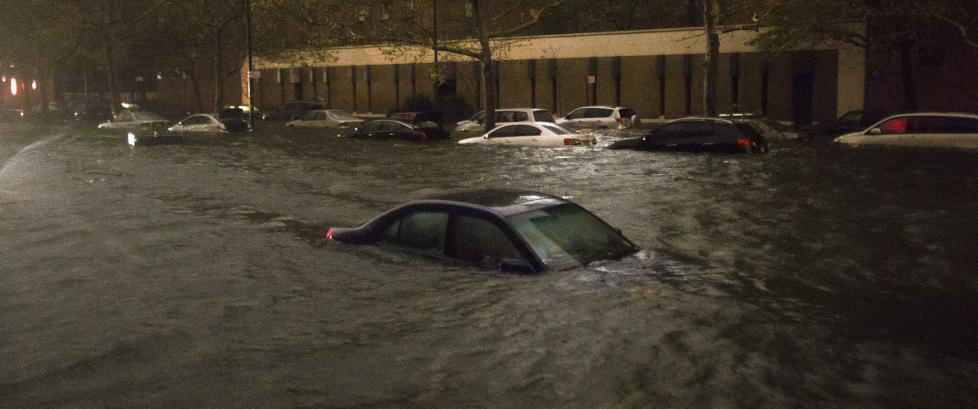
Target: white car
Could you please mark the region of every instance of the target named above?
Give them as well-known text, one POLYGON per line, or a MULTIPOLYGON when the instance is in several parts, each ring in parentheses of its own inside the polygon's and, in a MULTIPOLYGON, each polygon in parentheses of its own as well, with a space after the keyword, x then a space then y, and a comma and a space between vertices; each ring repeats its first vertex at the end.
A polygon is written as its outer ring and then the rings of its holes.
POLYGON ((307 112, 299 119, 285 123, 286 127, 302 127, 325 128, 357 127, 362 125, 364 121, 355 117, 347 111, 339 109, 328 109, 324 110, 313 110, 307 112))
POLYGON ((171 132, 208 132, 212 133, 221 132, 227 132, 226 126, 212 114, 194 114, 180 121, 167 129, 171 132))
POLYGON ((962 113, 907 113, 888 117, 862 131, 846 134, 836 138, 834 142, 858 145, 878 144, 883 145, 932 147, 978 148, 978 115, 962 113))
POLYGON ((145 129, 162 128, 167 126, 169 122, 157 114, 149 112, 139 111, 127 111, 121 113, 114 119, 105 122, 98 125, 98 128, 105 129, 127 129, 132 130, 145 129))
POLYGON ((552 123, 518 122, 520 123, 508 123, 498 126, 482 136, 460 140, 458 144, 494 144, 520 146, 551 147, 578 146, 591 146, 595 144, 595 138, 591 135, 587 135, 576 132, 552 123))
POLYGON ((557 124, 572 128, 626 129, 639 124, 639 117, 632 108, 617 106, 613 107, 607 106, 584 106, 572 110, 566 117, 557 119, 557 124))
MULTIPOLYGON (((494 110, 495 125, 507 123, 522 122, 539 123, 555 123, 554 116, 547 110, 536 108, 506 108, 494 110)), ((469 122, 460 128, 457 123, 456 131, 466 132, 467 131, 481 131, 485 123, 485 114, 481 112, 481 117, 473 122, 469 122)), ((472 120, 475 116, 469 119, 472 120)))

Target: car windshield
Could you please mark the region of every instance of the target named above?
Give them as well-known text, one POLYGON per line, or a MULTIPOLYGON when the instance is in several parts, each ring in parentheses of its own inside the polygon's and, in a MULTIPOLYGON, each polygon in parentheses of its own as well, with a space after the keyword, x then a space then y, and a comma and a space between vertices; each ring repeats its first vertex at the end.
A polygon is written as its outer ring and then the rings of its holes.
POLYGON ((144 121, 155 121, 164 120, 161 116, 155 113, 149 112, 134 112, 133 114, 137 120, 144 121))
POLYGON ((333 111, 329 111, 331 116, 335 119, 340 120, 355 120, 356 118, 351 114, 345 111, 339 110, 331 110, 333 111))
POLYGON ((545 128, 558 135, 564 135, 572 133, 571 131, 567 129, 557 125, 553 125, 547 124, 545 125, 541 125, 545 128))
POLYGON ((562 269, 585 265, 595 261, 618 258, 637 251, 637 248, 617 231, 584 209, 572 203, 566 203, 559 205, 530 211, 508 217, 508 221, 526 241, 534 252, 549 269, 562 269))

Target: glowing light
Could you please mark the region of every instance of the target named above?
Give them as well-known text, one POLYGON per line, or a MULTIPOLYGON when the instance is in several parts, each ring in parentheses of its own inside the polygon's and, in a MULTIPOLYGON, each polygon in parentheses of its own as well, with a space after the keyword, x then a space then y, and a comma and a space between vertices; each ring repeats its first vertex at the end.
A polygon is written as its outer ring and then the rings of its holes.
POLYGON ((11 83, 11 94, 16 96, 18 91, 16 78, 11 78, 10 85, 11 83))
POLYGON ((136 142, 136 138, 133 132, 128 132, 127 136, 128 140, 128 144, 131 146, 135 146, 136 142))
POLYGON ((2 77, 2 82, 7 82, 7 78, 4 74, 2 77))
POLYGON ((37 82, 36 80, 32 80, 32 85, 31 83, 32 90, 36 90, 37 88, 37 82))

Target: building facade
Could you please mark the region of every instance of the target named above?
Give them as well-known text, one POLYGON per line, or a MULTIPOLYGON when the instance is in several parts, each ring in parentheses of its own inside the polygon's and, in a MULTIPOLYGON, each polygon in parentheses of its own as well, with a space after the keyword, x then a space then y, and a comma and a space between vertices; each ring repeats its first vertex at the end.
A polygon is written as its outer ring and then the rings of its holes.
MULTIPOLYGON (((692 28, 518 37, 498 41, 494 47, 497 94, 494 107, 539 107, 561 116, 581 105, 625 105, 634 108, 642 118, 675 118, 703 113, 703 65, 705 45, 701 28, 692 28)), ((436 78, 443 94, 454 94, 471 107, 480 108, 483 90, 480 62, 442 51, 436 69, 432 50, 419 48, 366 46, 334 48, 326 57, 297 55, 282 61, 257 59, 252 82, 252 104, 264 108, 275 108, 290 100, 318 100, 329 106, 363 114, 383 114, 400 108, 408 98, 433 95, 436 78)), ((828 47, 771 55, 761 54, 748 45, 754 31, 734 31, 721 36, 717 99, 719 112, 747 112, 798 123, 832 119, 849 110, 862 109, 866 70, 863 50, 850 47, 828 47)), ((247 103, 248 80, 241 81, 241 93, 247 103)), ((243 66, 242 79, 249 74, 243 66)))

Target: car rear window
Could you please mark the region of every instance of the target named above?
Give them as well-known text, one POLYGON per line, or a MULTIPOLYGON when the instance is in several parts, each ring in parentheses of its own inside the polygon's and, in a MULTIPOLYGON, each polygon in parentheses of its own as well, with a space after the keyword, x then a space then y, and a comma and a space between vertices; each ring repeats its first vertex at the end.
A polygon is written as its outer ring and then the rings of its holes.
POLYGON ((635 115, 635 113, 633 109, 629 108, 623 108, 619 110, 619 115, 623 118, 630 118, 635 115))
POLYGON ((563 135, 571 133, 567 130, 563 128, 553 125, 541 125, 545 128, 558 135, 563 135))
POLYGON ((502 122, 523 122, 528 121, 529 117, 526 112, 514 111, 497 111, 495 114, 495 122, 499 123, 502 122))

